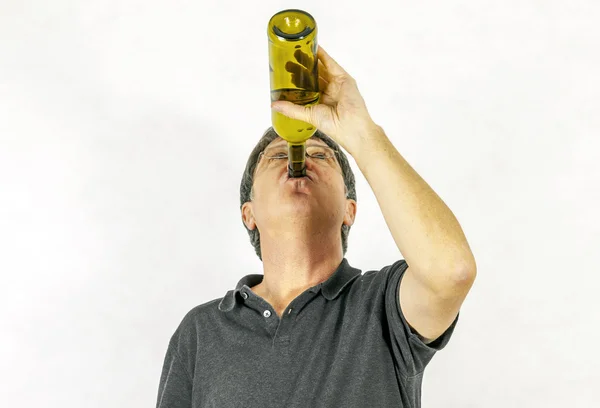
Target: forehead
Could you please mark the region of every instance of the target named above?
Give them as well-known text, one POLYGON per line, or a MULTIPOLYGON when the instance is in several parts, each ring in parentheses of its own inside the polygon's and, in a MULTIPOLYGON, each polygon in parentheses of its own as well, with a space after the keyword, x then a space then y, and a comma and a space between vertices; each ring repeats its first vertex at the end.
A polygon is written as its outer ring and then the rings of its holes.
MULTIPOLYGON (((315 145, 327 146, 327 144, 320 139, 319 138, 311 137, 306 142, 306 146, 315 145)), ((278 137, 272 141, 268 146, 269 147, 283 146, 287 146, 287 141, 281 138, 282 137, 278 137)))

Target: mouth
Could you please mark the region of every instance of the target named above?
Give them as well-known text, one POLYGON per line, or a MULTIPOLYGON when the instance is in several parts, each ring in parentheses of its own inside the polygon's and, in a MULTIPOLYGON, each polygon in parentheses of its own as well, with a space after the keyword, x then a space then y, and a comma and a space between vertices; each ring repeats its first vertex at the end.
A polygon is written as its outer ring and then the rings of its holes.
POLYGON ((301 177, 295 177, 293 178, 288 175, 287 174, 285 178, 287 182, 288 181, 291 179, 293 180, 298 179, 307 179, 311 181, 312 181, 312 178, 308 175, 301 177))

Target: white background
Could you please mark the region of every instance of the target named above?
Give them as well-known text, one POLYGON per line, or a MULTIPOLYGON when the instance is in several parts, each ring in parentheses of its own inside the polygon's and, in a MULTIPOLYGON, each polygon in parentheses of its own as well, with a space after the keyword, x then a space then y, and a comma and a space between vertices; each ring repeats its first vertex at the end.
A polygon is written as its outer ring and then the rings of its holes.
MULTIPOLYGON (((266 24, 275 11, 298 7, 314 15, 319 27, 318 42, 356 79, 373 119, 382 126, 398 150, 443 199, 460 221, 477 260, 478 278, 462 308, 459 324, 447 348, 437 354, 425 371, 422 406, 451 408, 560 407, 596 407, 599 396, 598 249, 600 242, 599 100, 600 96, 600 3, 593 1, 329 1, 190 1, 108 0, 101 2, 0 0, 0 378, 3 407, 154 407, 167 342, 184 315, 193 307, 225 295, 244 275, 263 272, 239 215, 239 187, 246 160, 270 121, 266 24)), ((350 157, 357 178, 358 214, 350 233, 347 259, 362 271, 379 269, 401 258, 368 184, 350 157)))

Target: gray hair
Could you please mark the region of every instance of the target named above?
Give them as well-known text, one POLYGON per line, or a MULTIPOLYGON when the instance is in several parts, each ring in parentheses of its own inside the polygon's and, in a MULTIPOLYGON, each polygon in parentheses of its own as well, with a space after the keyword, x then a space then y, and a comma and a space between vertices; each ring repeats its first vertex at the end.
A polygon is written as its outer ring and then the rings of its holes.
MULTIPOLYGON (((240 211, 244 203, 252 201, 254 176, 260 153, 274 140, 279 137, 273 127, 269 127, 264 133, 251 153, 247 162, 242 179, 240 187, 240 211)), ((346 190, 346 198, 357 200, 354 175, 346 156, 335 141, 325 134, 317 129, 315 133, 312 137, 320 139, 335 151, 337 159, 341 168, 346 190)), ((257 228, 251 230, 242 222, 248 232, 251 244, 254 246, 256 254, 262 262, 262 257, 260 243, 260 234, 257 228)), ((347 249, 350 226, 343 224, 341 227, 341 236, 343 255, 345 256, 347 249)))

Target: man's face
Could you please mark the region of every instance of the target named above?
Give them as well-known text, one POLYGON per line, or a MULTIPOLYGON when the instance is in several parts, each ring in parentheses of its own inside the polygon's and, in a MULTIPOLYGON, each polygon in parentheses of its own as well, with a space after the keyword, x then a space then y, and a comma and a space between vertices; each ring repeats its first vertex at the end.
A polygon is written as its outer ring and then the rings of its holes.
MULTIPOLYGON (((302 223, 308 227, 325 228, 337 225, 339 229, 344 221, 352 224, 355 208, 350 208, 355 205, 354 200, 346 199, 346 194, 342 171, 335 155, 329 159, 322 159, 306 157, 306 178, 288 178, 288 159, 270 159, 263 154, 256 166, 254 178, 253 199, 251 203, 245 203, 251 205, 251 217, 262 233, 264 228, 279 229, 293 224, 302 223)), ((278 137, 269 144, 265 151, 281 148, 287 151, 287 141, 278 137)), ((305 142, 307 149, 312 145, 328 147, 324 142, 317 138, 311 138, 305 142)))

